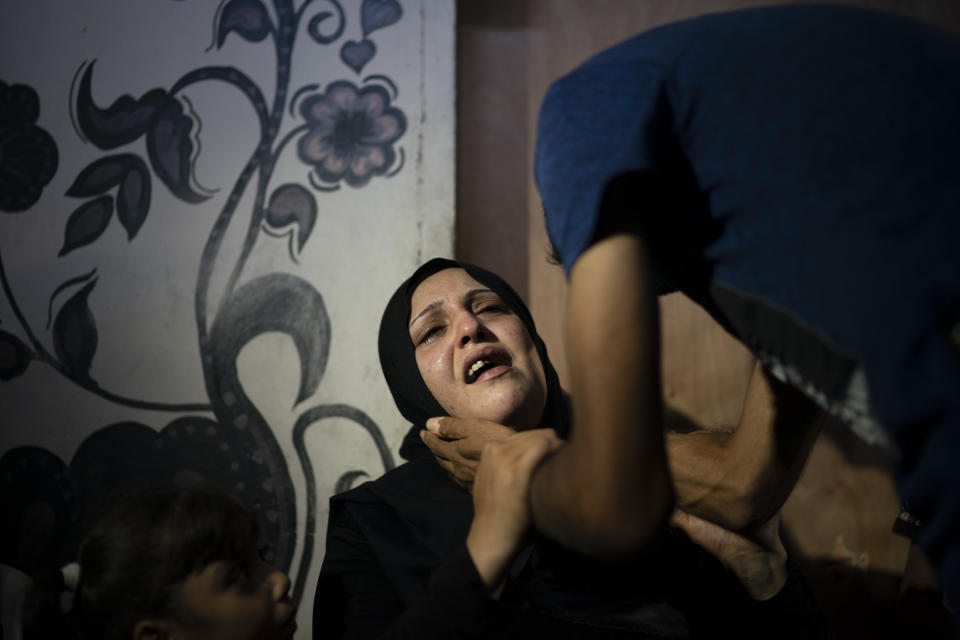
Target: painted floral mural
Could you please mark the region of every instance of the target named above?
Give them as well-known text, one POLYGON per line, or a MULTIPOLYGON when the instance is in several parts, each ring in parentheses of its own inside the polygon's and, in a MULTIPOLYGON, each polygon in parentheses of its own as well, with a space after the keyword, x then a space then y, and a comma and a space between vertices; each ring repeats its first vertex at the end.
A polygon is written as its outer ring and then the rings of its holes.
POLYGON ((348 81, 338 81, 329 85, 325 93, 311 96, 303 101, 300 107, 301 114, 311 127, 299 142, 299 157, 304 162, 313 165, 317 176, 325 183, 335 184, 343 180, 352 187, 362 187, 374 176, 384 175, 396 163, 394 144, 406 129, 404 113, 390 106, 390 97, 383 87, 375 85, 359 89, 348 81))
POLYGON ((63 261, 63 272, 75 269, 42 294, 10 275, 26 267, 0 245, 0 282, 5 311, 0 314, 0 385, 15 383, 35 367, 47 367, 71 385, 122 411, 167 413, 171 418, 161 429, 133 419, 103 423, 66 458, 42 446, 0 447, 0 508, 6 520, 0 541, 1 563, 28 573, 42 566, 71 561, 83 523, 120 493, 154 485, 211 483, 236 492, 257 510, 273 564, 294 576, 294 598, 302 598, 314 552, 318 504, 327 497, 318 493, 315 464, 305 440, 313 426, 329 419, 351 424, 377 450, 376 468, 351 469, 339 477, 336 490, 393 467, 394 459, 380 425, 361 408, 341 401, 305 404, 325 382, 335 329, 322 290, 295 271, 305 254, 322 246, 324 199, 404 175, 409 144, 408 115, 401 105, 402 83, 384 74, 361 75, 379 54, 372 36, 404 21, 405 9, 397 0, 227 0, 210 8, 215 48, 270 45, 275 59, 271 81, 221 63, 187 69, 164 84, 137 91, 111 90, 103 77, 104 60, 83 60, 69 89, 69 118, 77 140, 98 153, 71 176, 60 179, 68 186, 62 195, 49 193, 51 181, 64 165, 60 156, 65 141, 45 129, 40 114, 62 105, 42 104, 34 87, 0 78, 0 211, 9 216, 36 216, 44 190, 70 211, 57 234, 57 250, 44 260, 63 261), (117 311, 101 288, 104 278, 118 267, 99 250, 118 231, 129 245, 153 246, 156 231, 172 214, 159 208, 160 196, 207 213, 216 201, 196 262, 199 266, 190 285, 195 347, 203 385, 189 402, 122 392, 104 378, 100 352, 110 346, 111 334, 100 323, 117 311), (238 363, 245 346, 267 333, 287 336, 300 363, 292 438, 293 460, 250 395, 238 363), (222 114, 207 113, 190 98, 197 91, 228 91, 235 109, 253 114, 256 130, 231 182, 210 188, 197 179, 198 163, 217 149, 205 145, 204 129, 222 114), (292 85, 295 54, 309 57, 319 48, 336 48, 339 65, 328 65, 317 73, 326 80, 292 85), (252 260, 268 241, 290 238, 282 257, 291 267, 266 270, 252 260), (23 299, 43 294, 47 317, 40 321, 23 299), (304 484, 299 506, 291 463, 304 484))

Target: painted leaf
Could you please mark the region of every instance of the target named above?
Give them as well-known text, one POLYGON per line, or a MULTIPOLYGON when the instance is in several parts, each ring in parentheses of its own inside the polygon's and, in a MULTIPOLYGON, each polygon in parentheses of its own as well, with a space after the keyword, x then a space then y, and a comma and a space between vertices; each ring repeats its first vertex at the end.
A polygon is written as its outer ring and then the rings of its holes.
POLYGON ((218 31, 218 49, 222 46, 228 34, 232 31, 249 41, 254 42, 261 41, 268 36, 272 28, 269 16, 259 0, 231 0, 224 8, 221 15, 218 31))
POLYGON ((317 206, 314 196, 306 189, 299 184, 289 183, 276 188, 271 196, 266 215, 266 221, 271 227, 279 229, 291 224, 297 224, 297 238, 298 252, 302 250, 314 227, 317 215, 317 206))
POLYGON ((97 348, 98 336, 95 321, 88 305, 88 297, 96 283, 95 278, 66 301, 57 314, 53 327, 53 341, 55 352, 59 360, 72 374, 89 380, 89 370, 97 348))
POLYGON ((82 198, 92 197, 103 193, 119 184, 128 166, 130 157, 136 158, 129 153, 105 157, 95 161, 82 170, 65 194, 68 196, 82 198))
POLYGON ((0 331, 0 380, 10 380, 22 374, 27 368, 32 356, 31 352, 16 336, 4 331, 0 331))
POLYGON ((339 3, 332 4, 337 10, 337 22, 333 32, 329 34, 323 34, 320 30, 321 25, 335 15, 331 12, 327 11, 318 12, 310 21, 307 30, 311 38, 318 43, 324 45, 332 43, 336 40, 343 34, 346 24, 344 17, 343 11, 339 3))
POLYGON ((190 203, 200 203, 208 198, 194 191, 190 184, 191 161, 194 145, 190 135, 194 122, 184 114, 183 107, 177 100, 169 99, 155 117, 147 134, 147 147, 149 160, 154 171, 177 198, 190 203))
POLYGON ((83 74, 77 93, 76 114, 81 131, 100 149, 112 149, 131 142, 135 140, 146 132, 151 120, 161 106, 171 99, 166 92, 159 88, 150 90, 138 100, 129 95, 123 95, 105 109, 98 108, 92 99, 91 81, 94 62, 91 62, 83 74))
POLYGON ((137 234, 146 218, 149 208, 151 193, 151 178, 146 165, 139 157, 130 155, 131 161, 123 178, 118 191, 116 204, 118 219, 127 232, 128 239, 132 240, 137 234))
MULTIPOLYGON (((316 391, 326 366, 330 341, 329 321, 321 295, 305 280, 289 274, 274 273, 254 279, 231 293, 218 314, 211 330, 211 350, 214 355, 213 370, 227 371, 235 367, 236 356, 245 344, 260 334, 275 331, 290 335, 300 355, 301 383, 296 402, 302 401, 316 391)), ((224 390, 215 389, 217 394, 224 390)))
POLYGON ((362 27, 364 38, 376 30, 390 26, 400 20, 403 14, 402 8, 397 0, 364 0, 361 9, 361 17, 362 27))
POLYGON ((62 256, 71 251, 94 241, 104 232, 107 227, 113 212, 113 196, 105 195, 85 203, 76 209, 68 219, 65 230, 64 243, 57 256, 62 256))

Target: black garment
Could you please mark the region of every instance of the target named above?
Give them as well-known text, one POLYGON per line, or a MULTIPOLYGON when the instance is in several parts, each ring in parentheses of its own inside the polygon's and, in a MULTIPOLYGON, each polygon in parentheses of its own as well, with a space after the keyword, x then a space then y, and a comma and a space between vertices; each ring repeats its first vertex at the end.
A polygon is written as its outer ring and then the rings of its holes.
POLYGON ((331 499, 326 553, 315 598, 314 627, 315 637, 348 638, 400 637, 418 638, 467 636, 481 632, 479 637, 496 637, 509 617, 502 606, 486 596, 481 579, 466 550, 465 540, 472 516, 472 505, 468 494, 452 482, 432 459, 424 458, 400 466, 378 480, 331 499))
POLYGON ((420 377, 407 327, 410 313, 410 295, 423 279, 446 268, 464 268, 471 277, 496 292, 523 322, 534 341, 547 377, 547 404, 539 426, 555 428, 562 436, 567 432, 569 412, 559 382, 527 308, 517 294, 498 276, 474 266, 436 258, 423 265, 393 295, 383 316, 378 343, 385 377, 402 415, 413 423, 400 452, 409 462, 379 478, 331 498, 326 550, 314 602, 314 632, 316 638, 529 638, 533 637, 610 639, 720 637, 729 633, 742 637, 823 637, 822 621, 813 598, 795 572, 779 595, 766 603, 753 603, 733 576, 679 531, 668 530, 657 548, 634 561, 609 567, 576 555, 539 537, 515 559, 506 588, 499 601, 489 598, 464 542, 474 515, 472 497, 441 469, 418 436, 427 418, 444 414, 420 377))
POLYGON ((815 600, 793 567, 787 584, 773 600, 753 603, 733 577, 718 562, 676 530, 668 532, 657 550, 630 564, 608 567, 559 549, 544 539, 520 554, 501 600, 490 599, 464 544, 473 513, 470 495, 452 481, 431 458, 409 462, 378 479, 331 499, 326 553, 315 596, 313 629, 316 638, 526 638, 531 637, 617 639, 709 637, 770 638, 826 638, 826 631, 815 600))

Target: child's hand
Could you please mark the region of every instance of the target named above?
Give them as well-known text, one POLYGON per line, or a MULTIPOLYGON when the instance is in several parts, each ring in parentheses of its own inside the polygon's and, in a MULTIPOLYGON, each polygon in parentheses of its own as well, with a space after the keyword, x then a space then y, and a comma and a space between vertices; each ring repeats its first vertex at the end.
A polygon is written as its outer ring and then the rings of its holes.
POLYGON ((766 523, 743 533, 737 533, 678 509, 671 518, 672 524, 684 530, 693 541, 713 555, 735 574, 743 586, 754 600, 767 600, 778 594, 787 579, 786 559, 787 553, 779 537, 779 511, 766 523))

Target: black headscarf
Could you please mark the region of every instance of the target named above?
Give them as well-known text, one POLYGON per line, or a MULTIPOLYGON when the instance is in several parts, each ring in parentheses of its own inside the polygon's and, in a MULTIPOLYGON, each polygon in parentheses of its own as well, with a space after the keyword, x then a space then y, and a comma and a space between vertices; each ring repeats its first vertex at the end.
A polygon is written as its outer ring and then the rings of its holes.
MULTIPOLYGON (((547 395, 539 426, 555 428, 562 437, 568 432, 569 424, 566 402, 556 374, 526 306, 514 290, 495 274, 470 264, 438 258, 426 262, 400 285, 389 301, 382 317, 379 335, 379 352, 384 375, 400 413, 413 424, 400 447, 401 456, 410 461, 374 480, 332 497, 330 503, 330 526, 350 531, 359 529, 400 599, 408 605, 421 597, 426 579, 437 566, 465 541, 473 516, 472 496, 443 470, 420 439, 419 433, 428 417, 447 415, 427 388, 420 374, 408 329, 411 295, 421 282, 435 273, 450 268, 462 268, 473 278, 499 295, 503 301, 521 320, 531 336, 544 369, 547 395)), ((340 559, 327 555, 318 585, 318 603, 326 598, 331 584, 324 577, 340 559)))
POLYGON ((435 258, 420 266, 395 292, 388 303, 381 320, 378 346, 383 373, 400 413, 413 425, 405 437, 400 449, 400 455, 408 460, 432 455, 418 436, 428 418, 447 415, 428 389, 420 374, 408 329, 412 294, 420 283, 437 272, 453 268, 463 269, 475 280, 495 292, 522 322, 530 335, 544 370, 546 383, 546 404, 538 427, 552 427, 564 438, 569 430, 569 413, 557 374, 550 361, 544 344, 537 332, 532 316, 520 296, 500 276, 474 265, 442 258, 435 258))

